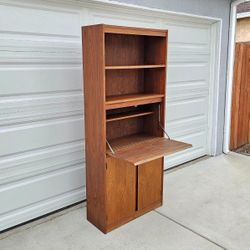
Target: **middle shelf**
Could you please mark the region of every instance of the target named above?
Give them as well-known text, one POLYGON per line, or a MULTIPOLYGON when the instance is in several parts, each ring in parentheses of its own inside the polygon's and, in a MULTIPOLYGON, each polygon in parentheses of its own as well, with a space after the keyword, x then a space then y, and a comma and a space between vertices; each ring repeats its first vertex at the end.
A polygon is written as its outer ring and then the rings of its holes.
POLYGON ((119 108, 134 106, 140 105, 147 104, 162 102, 163 98, 164 98, 164 94, 156 94, 145 93, 141 94, 134 94, 122 95, 110 96, 106 98, 106 110, 114 109, 119 108))
POLYGON ((107 70, 117 70, 121 69, 119 70, 126 69, 149 69, 160 68, 164 68, 167 66, 164 64, 144 64, 142 65, 106 65, 105 68, 107 70))

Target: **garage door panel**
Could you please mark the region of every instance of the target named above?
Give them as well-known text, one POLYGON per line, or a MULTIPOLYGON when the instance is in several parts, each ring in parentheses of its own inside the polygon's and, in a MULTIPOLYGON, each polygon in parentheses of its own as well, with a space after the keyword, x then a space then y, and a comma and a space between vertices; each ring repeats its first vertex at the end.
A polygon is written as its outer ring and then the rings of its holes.
POLYGON ((52 8, 46 2, 46 8, 37 5, 26 7, 10 3, 0 4, 0 60, 1 66, 0 73, 1 77, 0 92, 0 142, 0 198, 1 202, 0 215, 0 230, 17 224, 76 202, 85 198, 84 150, 83 133, 84 128, 82 116, 83 112, 81 51, 80 28, 80 15, 79 8, 52 8))
POLYGON ((5 126, 9 124, 21 123, 35 121, 44 120, 69 116, 75 116, 77 115, 82 117, 83 98, 82 91, 72 91, 67 93, 63 92, 41 94, 23 95, 7 97, 2 97, 0 101, 0 124, 5 126))
POLYGON ((166 127, 169 134, 172 138, 178 137, 184 134, 195 132, 197 132, 201 130, 206 130, 208 126, 204 125, 207 123, 207 118, 205 115, 201 114, 202 115, 192 116, 187 118, 176 120, 169 122, 168 123, 166 127))
POLYGON ((196 148, 192 148, 192 150, 188 150, 182 153, 183 154, 176 155, 176 154, 171 157, 165 159, 164 161, 164 165, 165 169, 167 169, 184 163, 190 161, 190 157, 192 157, 192 159, 195 159, 201 157, 201 156, 206 154, 207 150, 203 148, 205 147, 199 147, 201 148, 194 147, 196 148))
POLYGON ((61 67, 57 68, 49 67, 40 68, 28 67, 12 67, 8 66, 10 67, 0 69, 1 81, 0 87, 0 91, 1 95, 11 95, 24 94, 46 92, 64 91, 81 90, 82 88, 82 72, 79 67, 61 67))
MULTIPOLYGON (((121 16, 119 13, 114 13, 116 12, 106 10, 105 12, 96 10, 92 10, 90 14, 90 15, 92 19, 92 23, 90 24, 99 24, 101 23, 113 25, 127 26, 136 27, 149 28, 153 28, 159 26, 159 20, 155 19, 147 18, 149 19, 141 18, 140 16, 136 15, 121 16)), ((85 21, 83 18, 83 22, 85 21)))
POLYGON ((170 83, 175 82, 189 81, 200 80, 206 80, 208 76, 208 65, 204 63, 188 64, 190 63, 186 64, 169 64, 168 67, 168 80, 170 83))
POLYGON ((53 211, 57 210, 72 204, 76 202, 79 202, 83 200, 86 195, 85 190, 84 188, 80 188, 75 190, 74 190, 64 193, 58 195, 26 206, 15 210, 12 210, 0 216, 0 231, 4 230, 4 229, 12 227, 13 225, 17 225, 30 220, 49 213, 53 211))
POLYGON ((181 25, 171 25, 166 23, 165 22, 164 27, 169 30, 169 42, 172 43, 191 44, 191 45, 196 44, 202 45, 207 47, 209 46, 210 32, 209 26, 205 25, 204 26, 200 25, 196 25, 194 24, 193 26, 189 24, 186 25, 182 23, 179 24, 181 25))
MULTIPOLYGON (((200 133, 201 131, 205 131, 208 129, 202 124, 199 125, 188 127, 185 125, 183 125, 182 129, 179 131, 175 130, 177 129, 169 130, 167 131, 169 131, 168 133, 171 138, 177 138, 189 136, 188 138, 192 136, 194 134, 200 133)), ((203 138, 200 143, 204 146, 204 138, 203 138)), ((204 132, 203 136, 207 133, 205 132, 204 132)), ((191 143, 190 141, 189 143, 191 143)))
POLYGON ((167 96, 168 94, 167 101, 170 107, 172 103, 177 103, 178 101, 184 103, 185 101, 202 99, 202 98, 207 100, 207 96, 209 95, 209 91, 207 88, 207 86, 206 82, 200 81, 194 81, 190 82, 182 82, 169 84, 167 88, 167 96))
POLYGON ((37 148, 45 147, 76 140, 80 140, 83 139, 83 123, 82 118, 77 118, 75 119, 60 119, 57 121, 48 121, 32 124, 27 124, 20 126, 13 126, 5 128, 1 128, 0 133, 0 139, 1 143, 0 150, 0 156, 8 155, 37 148))
POLYGON ((167 168, 175 166, 177 162, 177 164, 181 164, 187 161, 189 161, 189 157, 190 155, 195 158, 199 157, 206 154, 207 150, 204 146, 206 142, 206 137, 207 131, 205 130, 200 130, 202 131, 191 133, 186 134, 188 135, 179 136, 179 137, 176 135, 175 139, 178 140, 192 144, 192 148, 190 148, 182 152, 177 153, 170 156, 165 157, 164 160, 165 164, 164 167, 167 168))
POLYGON ((183 50, 183 52, 179 47, 175 49, 177 50, 173 50, 173 48, 169 48, 168 57, 168 65, 175 65, 178 63, 184 63, 188 64, 193 63, 207 63, 207 62, 209 59, 209 55, 206 53, 195 51, 186 51, 185 47, 183 50))
POLYGON ((8 185, 4 187, 0 187, 0 198, 1 202, 0 211, 0 218, 6 213, 13 210, 47 199, 60 194, 81 188, 83 188, 85 176, 83 169, 83 165, 76 165, 64 170, 58 171, 54 173, 53 172, 48 174, 22 180, 22 182, 13 183, 8 185))
POLYGON ((24 7, 21 5, 11 5, 9 2, 9 5, 4 4, 0 4, 0 31, 15 32, 32 33, 44 35, 51 35, 74 36, 80 36, 79 23, 80 14, 76 11, 69 11, 57 9, 58 10, 53 11, 53 9, 46 8, 46 6, 36 7, 34 6, 30 8, 24 7))
POLYGON ((76 142, 68 143, 61 145, 52 146, 45 149, 34 150, 23 153, 2 157, 0 161, 0 186, 9 183, 32 176, 36 176, 69 167, 75 165, 84 164, 85 162, 84 145, 82 141, 78 141, 76 142))
MULTIPOLYGON (((180 140, 185 142, 189 141, 193 146, 193 148, 198 147, 204 147, 204 143, 206 142, 205 136, 204 135, 206 134, 206 130, 202 130, 202 128, 200 131, 193 133, 184 134, 180 136, 176 136, 176 140, 180 140)), ((192 148, 189 149, 192 150, 192 148)))
MULTIPOLYGON (((176 43, 173 43, 169 42, 168 45, 168 57, 170 58, 178 55, 181 60, 185 60, 185 58, 189 58, 195 55, 195 56, 199 61, 203 61, 207 59, 209 55, 209 48, 205 45, 189 44, 185 44, 180 42, 176 43)), ((195 59, 196 58, 192 59, 195 60, 195 59)))
POLYGON ((191 99, 178 101, 172 102, 167 103, 167 119, 166 124, 167 124, 172 121, 182 119, 189 117, 193 117, 195 116, 204 114, 206 111, 207 105, 206 107, 207 101, 207 99, 205 98, 199 98, 195 99, 191 99))
POLYGON ((195 98, 203 96, 208 96, 207 83, 203 81, 190 81, 192 82, 188 82, 174 83, 168 84, 167 90, 168 100, 169 102, 178 100, 182 99, 195 98))

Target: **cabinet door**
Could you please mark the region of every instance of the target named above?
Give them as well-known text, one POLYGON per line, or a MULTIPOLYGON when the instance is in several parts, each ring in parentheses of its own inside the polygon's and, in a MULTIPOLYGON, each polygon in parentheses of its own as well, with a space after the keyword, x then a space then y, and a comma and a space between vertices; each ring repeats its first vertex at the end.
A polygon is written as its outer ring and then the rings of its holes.
POLYGON ((155 204, 161 204, 162 202, 162 197, 163 175, 163 158, 161 158, 142 164, 138 166, 138 210, 140 210, 154 205, 155 204))
POLYGON ((110 226, 120 223, 127 218, 134 216, 136 209, 136 167, 131 164, 121 160, 110 157, 107 160, 106 182, 107 190, 106 199, 107 197, 107 224, 110 226))

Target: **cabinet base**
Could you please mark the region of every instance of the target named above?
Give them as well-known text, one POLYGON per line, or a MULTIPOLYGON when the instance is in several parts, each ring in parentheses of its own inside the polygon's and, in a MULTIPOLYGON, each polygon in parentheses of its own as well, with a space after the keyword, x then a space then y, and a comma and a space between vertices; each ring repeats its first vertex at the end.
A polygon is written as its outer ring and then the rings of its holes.
POLYGON ((161 206, 162 206, 162 202, 160 201, 156 203, 155 203, 150 206, 139 211, 135 211, 135 212, 133 215, 126 218, 122 219, 117 223, 112 224, 108 225, 105 227, 103 227, 92 222, 91 218, 87 218, 87 220, 91 223, 97 228, 101 231, 106 234, 107 233, 129 222, 130 221, 135 219, 157 208, 161 206))

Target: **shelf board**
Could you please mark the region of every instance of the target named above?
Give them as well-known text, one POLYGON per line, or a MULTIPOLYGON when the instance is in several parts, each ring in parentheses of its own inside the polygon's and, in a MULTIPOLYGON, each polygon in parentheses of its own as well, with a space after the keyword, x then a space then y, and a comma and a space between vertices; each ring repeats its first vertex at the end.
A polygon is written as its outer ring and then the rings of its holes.
POLYGON ((105 66, 105 69, 109 70, 124 69, 137 69, 152 68, 163 68, 167 66, 164 64, 160 64, 158 65, 129 65, 113 66, 105 66))
POLYGON ((169 139, 162 137, 156 137, 144 134, 138 134, 130 136, 124 137, 111 140, 109 142, 113 149, 114 149, 115 153, 113 154, 107 149, 107 153, 109 156, 124 160, 136 166, 162 157, 168 155, 173 154, 177 152, 191 147, 193 145, 185 143, 169 139))
POLYGON ((142 111, 134 111, 124 112, 117 114, 111 114, 107 116, 106 122, 118 121, 120 120, 129 119, 131 118, 145 116, 150 115, 154 113, 153 111, 146 111, 140 110, 142 111))
POLYGON ((137 94, 125 95, 111 96, 106 98, 106 110, 114 109, 119 108, 134 106, 146 104, 157 103, 162 101, 164 96, 163 94, 150 94, 146 93, 144 94, 137 94))

